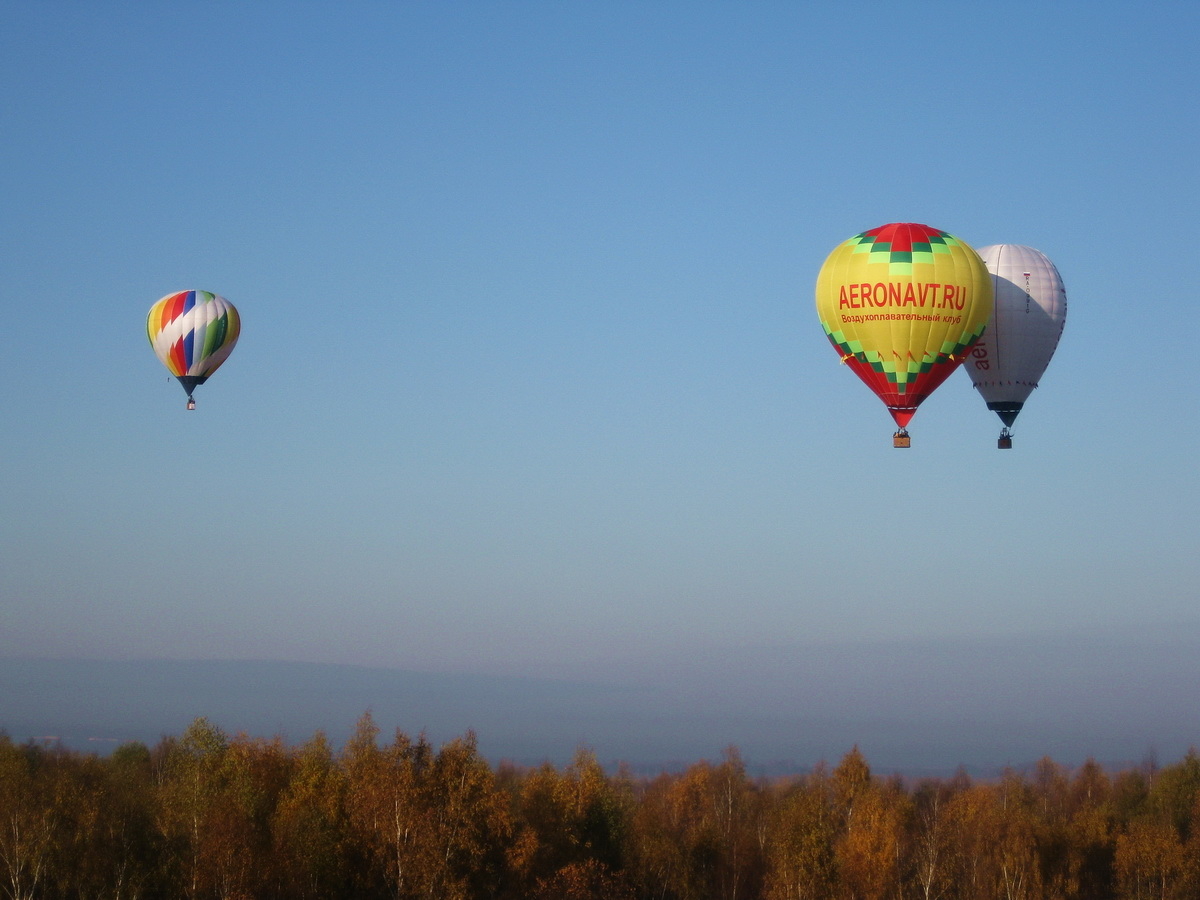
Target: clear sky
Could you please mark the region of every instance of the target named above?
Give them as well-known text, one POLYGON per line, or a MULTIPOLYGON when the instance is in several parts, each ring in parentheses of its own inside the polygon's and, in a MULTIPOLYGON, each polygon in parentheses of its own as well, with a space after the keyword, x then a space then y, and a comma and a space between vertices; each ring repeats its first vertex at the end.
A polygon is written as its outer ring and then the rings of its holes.
POLYGON ((1197 333, 1196 242, 1200 7, 1191 2, 1119 3, 610 3, 20 2, 0 2, 0 591, 0 655, 105 659, 268 659, 542 676, 602 672, 614 659, 697 658, 805 642, 932 641, 1083 630, 1116 634, 1197 626, 1197 384, 1180 364, 1177 336, 1197 333), (894 220, 928 223, 974 244, 1025 243, 1048 253, 1064 276, 1071 306, 1058 354, 1016 425, 1014 450, 995 449, 1001 424, 958 372, 918 412, 911 451, 891 449, 891 417, 827 345, 814 311, 813 285, 824 256, 850 235, 894 220), (239 306, 244 332, 232 358, 197 394, 195 413, 146 344, 145 312, 164 293, 195 288, 218 292, 239 306))

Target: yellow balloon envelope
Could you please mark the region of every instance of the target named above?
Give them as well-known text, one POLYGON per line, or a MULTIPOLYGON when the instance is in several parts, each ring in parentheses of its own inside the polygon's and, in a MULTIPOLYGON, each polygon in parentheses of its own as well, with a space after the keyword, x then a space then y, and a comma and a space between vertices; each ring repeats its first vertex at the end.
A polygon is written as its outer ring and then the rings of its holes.
POLYGON ((916 223, 893 223, 866 231, 842 243, 828 257, 817 278, 816 306, 824 331, 842 359, 887 406, 898 426, 904 430, 919 405, 961 364, 965 354, 983 333, 993 308, 992 280, 980 257, 969 245, 945 232, 916 223))

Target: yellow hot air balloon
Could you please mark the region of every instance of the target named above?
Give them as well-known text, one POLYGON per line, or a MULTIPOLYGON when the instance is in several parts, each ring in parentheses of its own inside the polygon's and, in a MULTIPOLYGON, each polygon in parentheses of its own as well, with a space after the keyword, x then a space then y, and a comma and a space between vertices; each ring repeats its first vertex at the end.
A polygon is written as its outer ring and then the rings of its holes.
POLYGON ((910 446, 906 427, 919 405, 961 364, 965 354, 982 334, 993 309, 993 282, 981 258, 969 245, 945 232, 917 223, 892 223, 858 234, 835 248, 821 268, 816 285, 816 306, 824 331, 841 358, 887 406, 898 427, 893 446, 910 446))

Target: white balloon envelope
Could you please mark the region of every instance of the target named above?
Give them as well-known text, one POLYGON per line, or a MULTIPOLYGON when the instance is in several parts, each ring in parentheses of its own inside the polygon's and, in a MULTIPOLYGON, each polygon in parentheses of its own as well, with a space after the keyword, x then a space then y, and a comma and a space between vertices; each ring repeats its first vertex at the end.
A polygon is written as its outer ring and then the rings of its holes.
POLYGON ((977 250, 993 279, 995 303, 991 321, 963 367, 991 410, 997 413, 1004 425, 999 444, 1001 448, 1011 447, 1011 438, 1008 432, 1029 396, 1036 387, 1057 347, 1065 322, 1067 306, 1065 287, 1057 269, 1045 254, 1031 247, 1012 244, 996 244, 977 250))

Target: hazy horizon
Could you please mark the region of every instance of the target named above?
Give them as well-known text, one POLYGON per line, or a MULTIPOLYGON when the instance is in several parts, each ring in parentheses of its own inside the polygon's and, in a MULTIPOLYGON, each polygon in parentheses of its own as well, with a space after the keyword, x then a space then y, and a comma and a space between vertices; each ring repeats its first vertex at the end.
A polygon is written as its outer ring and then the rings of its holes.
POLYGON ((879 772, 949 774, 961 766, 978 775, 1031 764, 1045 756, 1072 767, 1091 757, 1108 766, 1134 765, 1153 755, 1166 764, 1194 747, 1200 716, 1194 706, 1195 660, 1200 657, 1200 632, 1183 629, 1170 634, 1108 635, 1023 635, 952 642, 907 641, 751 647, 688 661, 674 658, 616 660, 611 670, 541 677, 261 660, 58 660, 0 657, 0 679, 10 691, 0 709, 0 726, 15 739, 55 736, 72 748, 102 752, 127 739, 151 744, 203 715, 226 732, 302 743, 320 730, 340 747, 363 712, 371 712, 387 741, 396 729, 441 743, 473 730, 491 761, 565 764, 579 746, 587 746, 606 764, 628 763, 640 771, 665 769, 720 756, 727 746, 737 746, 752 771, 784 773, 836 761, 856 744, 879 772))

